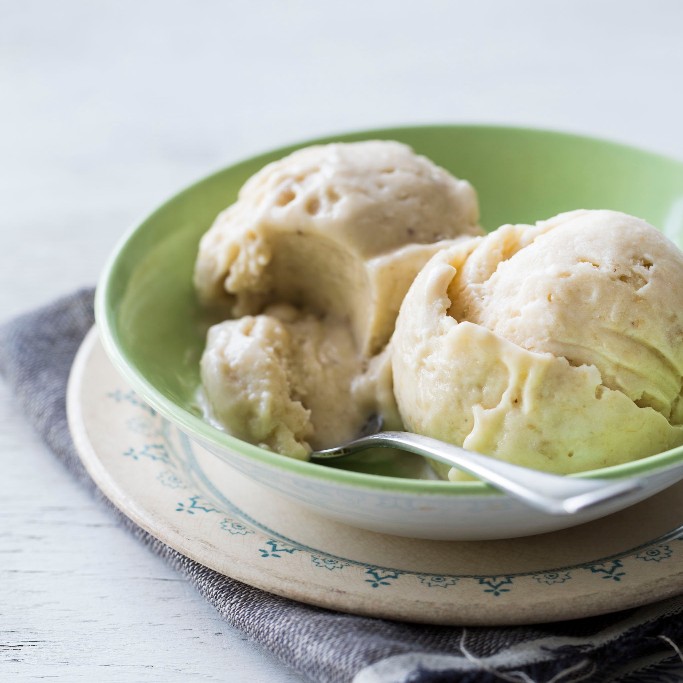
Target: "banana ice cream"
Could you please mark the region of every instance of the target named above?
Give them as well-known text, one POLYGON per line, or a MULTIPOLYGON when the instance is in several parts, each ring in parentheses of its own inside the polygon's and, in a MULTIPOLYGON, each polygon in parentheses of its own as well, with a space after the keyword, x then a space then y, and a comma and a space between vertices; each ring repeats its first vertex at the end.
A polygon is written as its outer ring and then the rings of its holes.
POLYGON ((385 140, 309 147, 265 167, 244 184, 235 203, 222 213, 201 240, 194 279, 201 301, 208 305, 226 305, 232 319, 210 329, 201 368, 205 398, 213 418, 236 436, 292 457, 305 458, 311 449, 337 444, 355 436, 371 413, 382 413, 386 427, 401 428, 393 396, 388 355, 381 353, 391 336, 402 300, 418 271, 434 253, 457 240, 482 234, 476 194, 471 186, 400 143, 385 140))
MULTIPOLYGON (((572 473, 627 462, 683 444, 683 254, 657 230, 638 218, 612 211, 575 211, 532 226, 504 226, 489 235, 449 247, 435 255, 421 271, 404 300, 391 346, 395 397, 406 428, 529 467, 557 473, 572 473)), ((448 477, 459 478, 457 470, 450 470, 448 477)))
MULTIPOLYGON (((405 428, 525 466, 558 473, 581 472, 644 457, 683 444, 683 254, 653 227, 634 217, 612 211, 574 211, 531 226, 509 224, 486 236, 478 225, 478 204, 473 188, 397 142, 372 141, 305 148, 263 168, 244 185, 235 204, 221 213, 201 241, 194 280, 202 302, 225 307, 231 319, 211 328, 201 365, 204 394, 210 418, 238 437, 292 457, 306 459, 310 451, 343 442, 358 433, 370 414, 382 414, 387 429, 405 428)), ((456 479, 463 475, 438 465, 440 475, 456 479)))
POLYGON ((457 179, 424 157, 417 155, 407 146, 391 140, 309 146, 264 167, 243 186, 235 203, 218 216, 212 228, 202 237, 195 269, 195 284, 201 300, 206 304, 227 303, 232 317, 259 314, 265 306, 278 301, 306 308, 319 315, 349 320, 359 351, 370 356, 381 350, 390 338, 401 301, 419 269, 437 249, 433 243, 467 234, 482 234, 476 193, 467 181, 457 179))
POLYGON ((269 309, 265 314, 226 321, 211 328, 208 337, 207 348, 202 358, 201 369, 206 394, 210 397, 213 416, 220 424, 229 425, 234 435, 296 458, 305 458, 310 450, 310 440, 317 446, 316 434, 324 434, 329 440, 348 438, 347 429, 362 426, 364 406, 352 399, 350 379, 362 373, 361 363, 348 327, 340 322, 322 322, 311 314, 303 314, 291 306, 282 305, 269 309))

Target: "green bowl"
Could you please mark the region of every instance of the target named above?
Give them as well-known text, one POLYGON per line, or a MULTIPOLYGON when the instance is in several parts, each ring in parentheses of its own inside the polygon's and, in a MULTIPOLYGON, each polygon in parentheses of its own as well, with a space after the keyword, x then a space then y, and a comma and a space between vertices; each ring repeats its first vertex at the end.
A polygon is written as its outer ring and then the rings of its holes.
MULTIPOLYGON (((289 478, 353 490, 403 496, 477 500, 501 498, 480 482, 455 483, 425 479, 421 459, 384 454, 354 459, 334 468, 286 458, 229 436, 204 421, 194 398, 199 384, 198 368, 208 326, 216 321, 198 306, 192 286, 193 266, 200 237, 208 229, 219 212, 234 201, 243 182, 264 165, 308 144, 369 139, 393 139, 405 142, 457 176, 469 180, 478 192, 484 228, 491 230, 505 223, 531 223, 575 208, 614 209, 644 218, 680 245, 683 240, 683 163, 612 142, 563 133, 519 128, 467 125, 437 125, 365 131, 310 141, 272 151, 231 166, 204 179, 176 195, 131 230, 119 244, 104 270, 96 295, 97 322, 106 351, 125 379, 149 404, 193 438, 235 466, 268 484, 274 478, 289 478)), ((683 447, 635 462, 581 475, 619 477, 648 472, 662 465, 683 461, 683 447)), ((359 525, 386 531, 386 526, 367 523, 359 525)))

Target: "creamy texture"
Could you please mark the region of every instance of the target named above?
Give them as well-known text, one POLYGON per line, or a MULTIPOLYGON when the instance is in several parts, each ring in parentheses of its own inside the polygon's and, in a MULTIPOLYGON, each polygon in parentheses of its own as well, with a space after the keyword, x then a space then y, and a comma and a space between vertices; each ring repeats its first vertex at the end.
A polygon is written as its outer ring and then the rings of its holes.
POLYGON ((388 140, 307 147, 267 166, 253 176, 240 191, 237 202, 221 213, 202 239, 195 269, 195 285, 203 303, 229 303, 233 317, 262 312, 264 306, 278 301, 309 308, 317 314, 349 319, 359 352, 370 356, 382 350, 392 332, 401 299, 419 269, 434 251, 432 243, 466 234, 481 234, 476 194, 467 181, 459 180, 402 144, 388 140))
POLYGON ((391 373, 386 352, 365 363, 357 352, 348 326, 339 321, 319 319, 287 305, 277 305, 267 309, 264 314, 226 321, 211 328, 201 363, 201 375, 212 418, 228 428, 233 435, 295 458, 305 459, 310 450, 344 442, 357 434, 371 414, 381 413, 390 429, 401 425, 393 396, 391 373))
POLYGON ((303 314, 289 306, 279 306, 266 314, 227 321, 211 328, 201 364, 201 376, 214 418, 229 428, 234 435, 297 458, 305 458, 312 447, 320 446, 320 434, 342 441, 363 425, 362 407, 351 399, 350 378, 361 374, 361 364, 347 326, 340 323, 322 322, 314 316, 303 314))
POLYGON ((402 299, 418 271, 435 252, 480 233, 477 197, 469 183, 457 179, 403 144, 383 140, 305 148, 262 169, 242 187, 237 202, 221 214, 201 241, 195 269, 195 285, 204 304, 226 304, 234 318, 210 329, 201 367, 204 394, 214 419, 236 436, 292 457, 305 458, 311 449, 334 445, 356 436, 370 415, 380 413, 387 428, 402 428, 394 397, 389 354, 382 352, 392 334, 402 299))
MULTIPOLYGON (((394 392, 406 428, 526 466, 565 474, 622 463, 683 444, 683 254, 658 231, 637 218, 611 211, 575 211, 532 226, 504 226, 488 236, 450 247, 433 257, 418 276, 404 300, 392 342, 394 392)), ((460 476, 451 469, 450 478, 460 476)))

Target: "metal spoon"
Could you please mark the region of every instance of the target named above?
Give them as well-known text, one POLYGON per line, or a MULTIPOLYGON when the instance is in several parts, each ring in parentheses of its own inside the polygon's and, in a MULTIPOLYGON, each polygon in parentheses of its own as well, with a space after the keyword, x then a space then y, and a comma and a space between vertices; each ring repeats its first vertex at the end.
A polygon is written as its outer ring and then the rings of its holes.
POLYGON ((546 473, 523 467, 467 450, 458 446, 414 433, 395 431, 381 431, 381 418, 371 418, 359 437, 339 446, 311 452, 311 461, 323 462, 344 457, 370 448, 385 447, 397 448, 434 459, 462 470, 488 483, 532 508, 551 515, 571 515, 587 509, 601 506, 630 495, 636 500, 646 483, 644 478, 633 478, 617 480, 593 479, 579 479, 546 473))

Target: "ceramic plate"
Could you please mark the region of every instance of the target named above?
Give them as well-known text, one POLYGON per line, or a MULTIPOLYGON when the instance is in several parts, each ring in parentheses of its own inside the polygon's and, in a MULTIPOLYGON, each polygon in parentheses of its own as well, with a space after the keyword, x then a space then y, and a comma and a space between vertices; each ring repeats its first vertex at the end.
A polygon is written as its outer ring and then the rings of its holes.
POLYGON ((85 466, 106 495, 130 518, 168 545, 212 569, 262 589, 308 603, 357 614, 440 624, 521 624, 588 616, 632 607, 683 592, 683 484, 679 484, 645 502, 610 517, 564 531, 516 540, 475 542, 426 541, 379 534, 327 520, 257 484, 194 443, 135 394, 112 367, 93 330, 87 338, 74 365, 69 387, 68 406, 71 431, 85 466))

